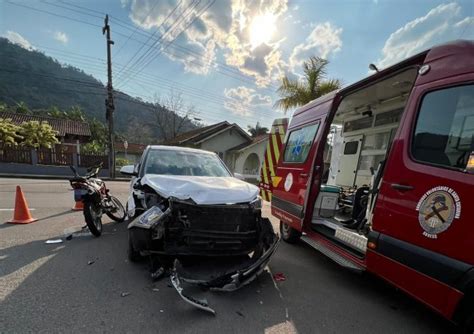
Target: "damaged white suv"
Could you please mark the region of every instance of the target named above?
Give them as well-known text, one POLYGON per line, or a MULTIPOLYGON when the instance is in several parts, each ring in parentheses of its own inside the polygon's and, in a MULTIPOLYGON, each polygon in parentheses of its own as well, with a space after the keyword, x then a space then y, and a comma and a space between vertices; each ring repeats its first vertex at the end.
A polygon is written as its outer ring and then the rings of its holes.
POLYGON ((127 211, 132 221, 128 224, 129 236, 129 258, 133 261, 143 256, 155 256, 162 262, 173 262, 171 278, 173 284, 183 298, 198 307, 207 309, 202 303, 182 294, 179 279, 218 290, 232 291, 251 281, 262 271, 277 247, 278 239, 269 220, 261 217, 261 202, 257 187, 234 177, 215 152, 180 147, 160 146, 148 146, 144 152, 139 164, 135 166, 123 166, 121 173, 133 176, 130 188, 130 194, 127 204, 127 211))

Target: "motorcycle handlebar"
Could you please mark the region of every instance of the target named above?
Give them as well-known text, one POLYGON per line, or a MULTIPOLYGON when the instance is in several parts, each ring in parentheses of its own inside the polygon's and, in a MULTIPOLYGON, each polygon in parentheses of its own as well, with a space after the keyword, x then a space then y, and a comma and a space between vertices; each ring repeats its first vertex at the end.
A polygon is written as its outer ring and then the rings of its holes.
POLYGON ((79 176, 78 175, 77 171, 74 166, 71 165, 69 166, 72 171, 73 172, 75 176, 79 176))

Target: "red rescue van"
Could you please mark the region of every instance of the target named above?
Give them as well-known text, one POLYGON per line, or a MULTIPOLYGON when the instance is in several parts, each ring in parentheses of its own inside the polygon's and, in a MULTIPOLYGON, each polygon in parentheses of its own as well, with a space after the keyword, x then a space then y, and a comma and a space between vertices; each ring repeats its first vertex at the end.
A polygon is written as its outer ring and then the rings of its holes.
POLYGON ((381 277, 446 317, 474 332, 474 220, 470 210, 474 203, 474 41, 457 41, 427 50, 347 87, 319 98, 298 109, 291 118, 273 182, 272 214, 280 219, 280 227, 283 240, 291 243, 301 239, 342 266, 355 271, 367 271, 381 277))

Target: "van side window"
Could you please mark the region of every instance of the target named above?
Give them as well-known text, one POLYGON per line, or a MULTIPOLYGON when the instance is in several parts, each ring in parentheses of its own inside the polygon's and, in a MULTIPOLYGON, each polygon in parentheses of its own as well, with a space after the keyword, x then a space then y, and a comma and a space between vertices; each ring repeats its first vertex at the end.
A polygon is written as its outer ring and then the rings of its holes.
POLYGON ((412 145, 412 154, 415 160, 426 163, 450 168, 465 169, 471 152, 474 151, 474 85, 466 85, 464 86, 452 87, 431 92, 425 95, 422 101, 417 120, 412 145))
POLYGON ((357 153, 358 149, 359 141, 350 141, 345 144, 344 151, 344 155, 352 155, 357 153))
POLYGON ((319 123, 317 123, 295 130, 290 133, 288 138, 287 143, 284 154, 283 161, 289 163, 304 163, 306 160, 312 145, 314 139, 319 127, 319 123))

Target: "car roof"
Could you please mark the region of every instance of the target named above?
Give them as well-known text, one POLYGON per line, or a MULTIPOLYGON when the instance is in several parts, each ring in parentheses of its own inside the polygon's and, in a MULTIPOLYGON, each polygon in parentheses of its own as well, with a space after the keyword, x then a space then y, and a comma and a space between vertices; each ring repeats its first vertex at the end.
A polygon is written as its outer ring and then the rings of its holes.
POLYGON ((184 147, 177 146, 157 145, 150 145, 146 148, 148 149, 155 150, 163 150, 174 151, 189 152, 205 154, 211 154, 216 155, 216 153, 209 151, 199 149, 184 147))

